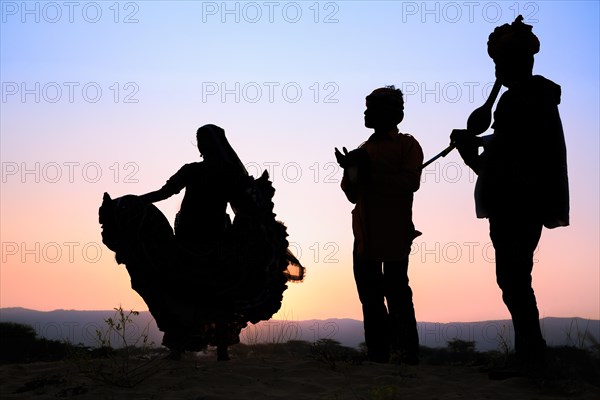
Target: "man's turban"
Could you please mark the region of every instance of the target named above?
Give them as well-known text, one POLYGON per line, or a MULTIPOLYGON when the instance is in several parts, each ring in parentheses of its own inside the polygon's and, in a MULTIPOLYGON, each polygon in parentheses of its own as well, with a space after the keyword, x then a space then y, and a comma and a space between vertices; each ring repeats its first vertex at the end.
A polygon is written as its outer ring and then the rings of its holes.
POLYGON ((488 54, 493 59, 520 56, 531 56, 539 52, 540 47, 540 43, 537 37, 532 32, 532 26, 523 23, 523 18, 520 14, 511 25, 505 24, 495 28, 494 32, 490 34, 488 41, 488 54))

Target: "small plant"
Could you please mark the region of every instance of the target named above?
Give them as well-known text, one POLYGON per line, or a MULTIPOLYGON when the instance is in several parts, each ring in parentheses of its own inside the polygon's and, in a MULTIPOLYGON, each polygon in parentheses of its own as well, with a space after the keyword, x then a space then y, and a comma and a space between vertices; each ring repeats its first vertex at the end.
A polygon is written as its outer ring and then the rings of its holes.
POLYGON ((368 400, 393 400, 402 398, 402 388, 398 386, 394 385, 386 385, 382 386, 375 387, 370 390, 368 400))
POLYGON ((335 349, 341 344, 335 340, 329 339, 319 339, 318 341, 314 342, 311 351, 311 358, 317 361, 325 364, 332 370, 336 370, 336 353, 335 349))
POLYGON ((356 349, 344 346, 338 341, 331 339, 320 339, 313 343, 310 354, 310 357, 316 361, 326 364, 331 370, 336 370, 339 362, 359 364, 363 361, 364 357, 363 353, 356 349))
POLYGON ((461 365, 472 364, 477 362, 480 355, 475 349, 475 341, 466 341, 455 338, 447 342, 447 346, 450 357, 453 364, 457 364, 461 365))
POLYGON ((509 327, 503 324, 500 331, 497 335, 499 351, 504 355, 505 360, 508 360, 510 354, 512 350, 512 344, 510 338, 509 327))
POLYGON ((135 331, 131 331, 136 325, 132 319, 140 314, 135 310, 126 311, 120 306, 115 309, 115 315, 104 320, 106 324, 106 330, 95 330, 99 348, 92 350, 87 357, 78 354, 80 369, 89 376, 111 385, 122 387, 133 387, 157 372, 156 359, 151 357, 150 353, 153 343, 148 341, 149 324, 145 327, 139 335, 135 335, 135 331))
POLYGON ((590 342, 592 348, 594 345, 595 339, 589 330, 590 320, 588 320, 584 330, 579 327, 579 321, 576 319, 572 319, 569 328, 565 329, 567 345, 580 349, 584 349, 589 346, 587 346, 587 342, 590 342))
POLYGON ((596 337, 591 334, 588 334, 588 340, 591 344, 590 349, 591 352, 595 358, 600 360, 600 343, 596 337))
POLYGON ((447 342, 447 346, 451 353, 458 354, 471 354, 475 352, 475 341, 466 341, 455 338, 447 342))
POLYGON ((131 352, 141 347, 141 351, 147 351, 153 343, 148 343, 148 334, 149 326, 146 326, 140 335, 133 338, 129 338, 128 326, 136 326, 131 316, 139 316, 139 312, 132 310, 125 312, 120 305, 118 308, 114 308, 117 314, 104 320, 107 327, 106 331, 96 330, 96 334, 98 342, 102 348, 113 349, 113 337, 118 341, 118 346, 125 354, 125 361, 129 361, 131 352))

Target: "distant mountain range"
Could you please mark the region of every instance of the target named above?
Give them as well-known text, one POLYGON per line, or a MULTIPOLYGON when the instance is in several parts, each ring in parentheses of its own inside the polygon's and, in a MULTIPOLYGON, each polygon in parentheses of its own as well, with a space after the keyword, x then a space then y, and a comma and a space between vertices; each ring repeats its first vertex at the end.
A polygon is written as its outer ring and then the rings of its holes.
MULTIPOLYGON (((93 311, 59 310, 44 312, 21 308, 0 308, 0 322, 14 322, 32 326, 40 337, 57 340, 66 340, 74 344, 82 343, 87 346, 98 346, 96 331, 106 331, 107 325, 104 320, 110 317, 115 317, 115 311, 93 311)), ((312 342, 321 339, 333 339, 346 346, 357 347, 364 339, 362 321, 350 319, 328 319, 295 321, 277 320, 264 321, 256 325, 251 325, 241 332, 241 342, 248 344, 271 342, 286 342, 290 340, 302 340, 312 342)), ((418 322, 418 328, 421 345, 432 347, 445 347, 449 340, 456 339, 475 342, 478 350, 483 351, 499 349, 501 341, 511 346, 514 342, 511 320, 496 320, 494 321, 440 323, 430 322, 418 322)), ((579 318, 558 318, 548 317, 541 320, 542 329, 547 343, 551 346, 569 345, 588 346, 600 340, 600 320, 591 320, 579 318)), ((158 345, 162 339, 162 333, 158 329, 150 313, 146 311, 132 317, 134 322, 127 329, 127 337, 134 340, 147 330, 150 341, 158 345)))

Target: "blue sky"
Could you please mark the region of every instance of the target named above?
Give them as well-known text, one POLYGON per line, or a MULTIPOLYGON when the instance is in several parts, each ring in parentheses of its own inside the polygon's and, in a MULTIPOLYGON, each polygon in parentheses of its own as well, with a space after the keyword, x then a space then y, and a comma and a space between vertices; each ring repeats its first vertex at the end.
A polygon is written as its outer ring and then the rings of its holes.
MULTIPOLYGON (((285 309, 303 318, 361 316, 351 272, 350 206, 339 189, 340 171, 334 163, 333 146, 357 147, 370 133, 363 125, 364 97, 377 87, 393 84, 405 91, 406 117, 399 130, 415 135, 428 158, 446 147, 451 129, 464 127, 471 111, 483 103, 494 78, 493 64, 486 52, 487 37, 497 25, 512 22, 520 12, 542 42, 534 70, 563 86, 561 113, 568 147, 572 204, 572 227, 545 232, 540 247, 540 268, 536 267, 541 308, 544 315, 599 317, 599 115, 599 3, 594 1, 486 2, 315 1, 287 2, 202 2, 196 1, 76 2, 72 9, 61 2, 1 2, 1 154, 4 172, 0 205, 2 242, 34 247, 34 243, 100 242, 96 211, 105 190, 116 196, 158 189, 183 163, 199 160, 193 137, 198 126, 208 123, 220 124, 251 172, 270 168, 276 191, 275 210, 284 222, 309 271, 307 281, 287 291, 285 309), (340 302, 331 305, 324 294, 335 292, 340 302), (557 301, 555 293, 559 290, 572 295, 557 301), (61 180, 50 182, 58 164, 61 180), (75 174, 71 182, 67 177, 70 164, 75 174)), ((486 222, 475 218, 472 196, 474 177, 454 152, 427 169, 415 198, 415 224, 423 233, 411 259, 411 273, 418 316, 430 320, 464 320, 507 316, 493 278, 493 265, 480 252, 489 242, 486 222), (476 248, 479 256, 467 261, 466 253, 476 248), (454 261, 455 243, 464 256, 454 261)), ((105 247, 99 262, 31 262, 31 256, 3 255, 0 305, 39 308, 111 308, 120 302, 144 307, 131 289, 122 267, 116 266, 111 252, 105 247)), ((172 221, 181 197, 157 204, 172 221)))

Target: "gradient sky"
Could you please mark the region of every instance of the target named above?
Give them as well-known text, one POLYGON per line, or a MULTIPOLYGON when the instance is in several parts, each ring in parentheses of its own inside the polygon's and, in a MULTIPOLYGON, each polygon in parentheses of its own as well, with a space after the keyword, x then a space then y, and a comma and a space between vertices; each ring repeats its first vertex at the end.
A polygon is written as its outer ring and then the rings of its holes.
MULTIPOLYGON (((287 320, 336 317, 362 318, 351 267, 351 205, 338 187, 342 172, 335 163, 333 147, 357 147, 370 133, 363 125, 364 97, 377 87, 393 84, 405 91, 405 119, 399 129, 419 139, 427 159, 445 148, 452 128, 464 128, 469 113, 484 102, 494 78, 494 67, 486 52, 487 37, 494 28, 522 14, 542 42, 533 71, 562 85, 561 115, 567 141, 571 198, 571 227, 543 231, 534 269, 534 283, 541 316, 600 318, 599 195, 599 3, 595 1, 487 2, 402 2, 398 1, 262 2, 137 1, 133 2, 37 2, 1 1, 1 161, 2 165, 0 307, 19 306, 41 310, 74 309, 148 308, 131 287, 125 267, 114 262, 114 253, 101 243, 97 211, 106 190, 114 197, 157 190, 183 164, 199 160, 194 131, 206 122, 220 125, 253 176, 269 168, 276 189, 275 212, 287 224, 292 247, 308 270, 304 283, 289 285, 279 317, 287 320)), ((418 320, 447 322, 509 318, 497 287, 487 221, 475 218, 473 191, 475 178, 454 152, 425 169, 420 190, 415 195, 414 222, 423 235, 413 244, 409 273, 418 320)), ((172 222, 181 200, 181 195, 156 204, 172 222)))

